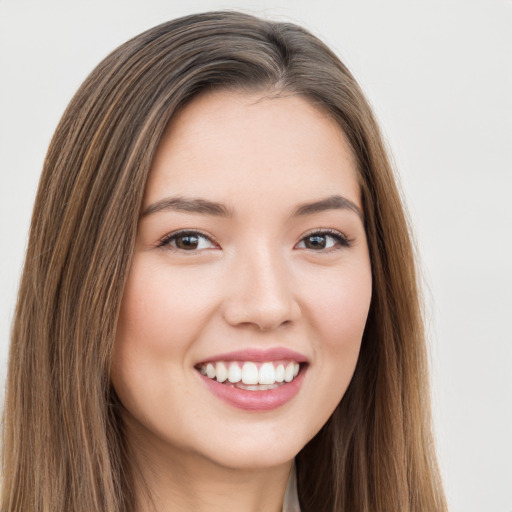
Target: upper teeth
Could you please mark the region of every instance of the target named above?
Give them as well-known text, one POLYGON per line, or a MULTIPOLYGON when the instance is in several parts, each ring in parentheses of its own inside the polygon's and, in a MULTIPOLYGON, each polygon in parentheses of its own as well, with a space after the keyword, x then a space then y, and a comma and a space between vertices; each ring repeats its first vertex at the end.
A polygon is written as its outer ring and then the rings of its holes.
POLYGON ((262 362, 259 367, 255 362, 245 362, 240 366, 241 363, 235 362, 220 362, 203 364, 199 368, 202 374, 211 379, 215 379, 219 382, 223 382, 228 381, 233 384, 241 381, 243 384, 252 385, 260 384, 263 385, 271 385, 276 383, 291 382, 298 373, 300 367, 298 362, 262 362))

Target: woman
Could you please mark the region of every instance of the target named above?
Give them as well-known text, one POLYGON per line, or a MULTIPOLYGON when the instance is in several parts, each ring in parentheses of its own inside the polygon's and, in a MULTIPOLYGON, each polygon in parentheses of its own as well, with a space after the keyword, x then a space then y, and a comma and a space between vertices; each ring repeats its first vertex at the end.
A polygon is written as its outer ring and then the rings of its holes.
POLYGON ((443 511, 445 504, 432 445, 425 350, 412 250, 407 226, 385 150, 369 106, 350 73, 321 41, 296 25, 269 22, 239 13, 217 12, 190 16, 155 27, 118 48, 91 73, 66 110, 49 149, 37 196, 13 332, 5 413, 2 510, 101 511, 221 510, 295 510, 299 500, 302 511, 443 511))

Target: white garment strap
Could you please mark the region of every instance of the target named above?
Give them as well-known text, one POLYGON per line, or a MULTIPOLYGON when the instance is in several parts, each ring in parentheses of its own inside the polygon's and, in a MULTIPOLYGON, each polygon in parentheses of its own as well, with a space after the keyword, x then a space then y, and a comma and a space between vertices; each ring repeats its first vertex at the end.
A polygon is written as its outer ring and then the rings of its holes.
POLYGON ((283 505, 282 512, 301 512, 300 509, 297 488, 297 484, 295 462, 291 468, 290 474, 287 485, 285 493, 283 505))

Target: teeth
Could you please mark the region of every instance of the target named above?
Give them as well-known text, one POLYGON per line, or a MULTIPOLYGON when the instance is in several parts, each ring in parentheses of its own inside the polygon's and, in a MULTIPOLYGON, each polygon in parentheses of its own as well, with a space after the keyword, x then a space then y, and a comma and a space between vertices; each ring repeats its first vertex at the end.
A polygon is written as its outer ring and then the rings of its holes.
POLYGON ((223 362, 218 362, 215 369, 216 377, 217 381, 223 383, 221 382, 225 382, 228 378, 228 371, 226 367, 223 362))
POLYGON ((230 383, 236 383, 240 381, 242 377, 242 371, 239 366, 235 363, 231 363, 229 367, 228 374, 228 379, 230 383))
POLYGON ((276 380, 275 377, 275 371, 274 367, 272 363, 268 362, 269 363, 264 363, 261 367, 259 371, 259 384, 269 385, 274 384, 276 380))
POLYGON ((284 363, 263 362, 258 369, 257 363, 248 361, 243 363, 233 362, 228 363, 220 361, 220 362, 203 364, 198 368, 201 373, 211 379, 215 379, 221 383, 228 381, 232 384, 238 384, 242 389, 257 390, 273 389, 283 382, 291 382, 298 374, 300 370, 300 363, 292 361, 284 363))
POLYGON ((285 379, 283 379, 287 382, 291 382, 293 379, 294 375, 294 364, 295 363, 291 362, 286 366, 285 371, 285 379))
POLYGON ((284 365, 283 364, 279 364, 276 369, 275 376, 275 380, 280 383, 284 381, 285 373, 284 365))
POLYGON ((254 363, 250 362, 246 362, 243 366, 242 371, 242 383, 249 385, 253 385, 258 384, 258 368, 254 363))
POLYGON ((260 391, 278 388, 279 386, 278 384, 266 385, 258 384, 260 385, 247 385, 238 383, 237 386, 238 388, 253 391, 260 391))
POLYGON ((210 363, 208 363, 206 369, 206 375, 211 379, 213 379, 214 378, 216 374, 215 367, 210 363))

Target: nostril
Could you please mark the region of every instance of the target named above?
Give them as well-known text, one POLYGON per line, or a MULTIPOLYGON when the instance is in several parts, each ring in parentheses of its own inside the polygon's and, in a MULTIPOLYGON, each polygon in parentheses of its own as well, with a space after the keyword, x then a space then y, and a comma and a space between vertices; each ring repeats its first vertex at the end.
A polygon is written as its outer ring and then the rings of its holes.
POLYGON ((225 320, 231 325, 239 327, 253 327, 263 332, 271 331, 283 327, 287 328, 292 326, 301 316, 301 311, 297 303, 291 299, 281 303, 272 305, 267 302, 261 302, 253 300, 245 302, 236 300, 234 297, 226 306, 223 313, 225 320))

